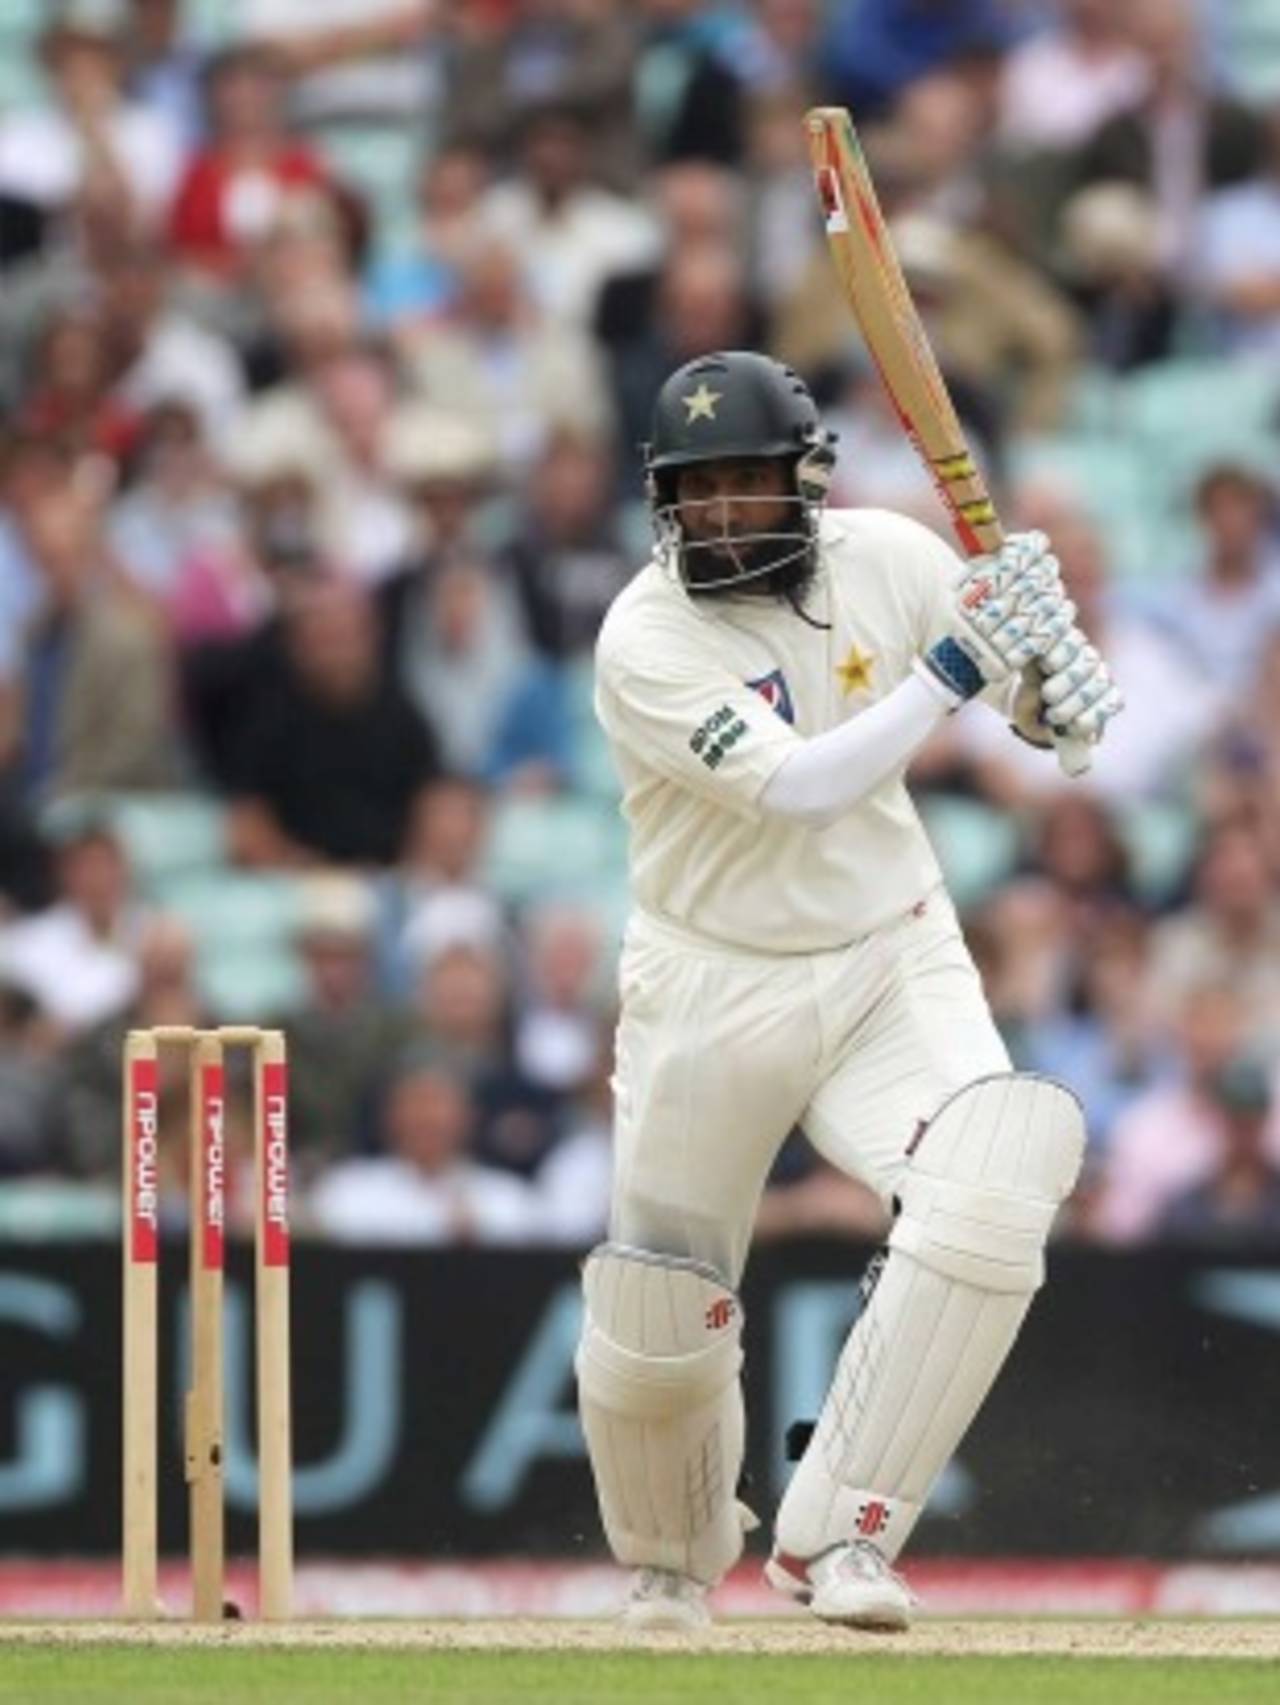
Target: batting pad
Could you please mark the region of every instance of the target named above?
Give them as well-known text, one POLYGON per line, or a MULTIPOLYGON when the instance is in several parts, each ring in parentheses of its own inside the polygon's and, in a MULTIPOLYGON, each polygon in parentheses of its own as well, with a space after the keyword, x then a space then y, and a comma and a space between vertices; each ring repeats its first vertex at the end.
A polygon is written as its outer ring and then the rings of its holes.
POLYGON ((806 1559, 845 1539, 868 1537, 892 1560, 911 1531, 935 1478, 955 1450, 996 1377, 1044 1274, 1044 1248, 1055 1212, 1076 1182, 1086 1136, 1079 1102, 1052 1080, 1024 1074, 1001 1074, 974 1082, 949 1099, 922 1134, 899 1187, 900 1211, 889 1240, 888 1259, 843 1350, 827 1401, 779 1510, 776 1541, 783 1552, 806 1559))
POLYGON ((581 1415, 607 1539, 619 1563, 675 1570, 711 1586, 742 1553, 742 1522, 735 1494, 743 1454, 744 1422, 738 1377, 741 1365, 741 1310, 737 1298, 710 1266, 606 1243, 591 1252, 584 1267, 585 1323, 576 1361, 581 1415))

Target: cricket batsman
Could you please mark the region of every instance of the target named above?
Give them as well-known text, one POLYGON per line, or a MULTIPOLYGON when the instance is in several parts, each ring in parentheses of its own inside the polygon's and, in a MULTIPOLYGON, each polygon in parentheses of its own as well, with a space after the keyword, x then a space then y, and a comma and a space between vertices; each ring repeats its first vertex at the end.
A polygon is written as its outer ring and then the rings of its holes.
POLYGON ((610 608, 597 645, 597 707, 624 788, 633 904, 623 946, 615 1079, 616 1155, 610 1236, 584 1263, 585 1322, 577 1359, 581 1411, 605 1532, 616 1559, 634 1571, 624 1617, 637 1626, 694 1628, 710 1619, 705 1597, 740 1556, 750 1514, 736 1499, 744 1441, 738 1288, 761 1190, 782 1141, 799 1124, 826 1159, 875 1190, 893 1215, 892 1229, 809 1442, 778 1510, 767 1579, 824 1621, 877 1629, 906 1628, 912 1599, 892 1564, 1004 1361, 1042 1276, 1049 1227, 1077 1177, 1085 1133, 1077 1099, 1056 1081, 1012 1070, 903 776, 911 757, 945 719, 981 698, 1037 745, 1059 733, 1094 743, 1123 703, 1105 664, 1077 627, 1045 535, 1027 532, 967 565, 923 525, 879 510, 823 511, 834 451, 807 388, 793 371, 753 352, 700 357, 672 374, 659 392, 646 459, 656 552, 610 608))

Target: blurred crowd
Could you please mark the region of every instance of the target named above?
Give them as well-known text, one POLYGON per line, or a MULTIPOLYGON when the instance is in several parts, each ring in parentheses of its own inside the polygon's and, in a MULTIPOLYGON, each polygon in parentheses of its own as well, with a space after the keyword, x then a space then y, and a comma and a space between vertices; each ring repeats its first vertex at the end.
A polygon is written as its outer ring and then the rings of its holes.
MULTIPOLYGON (((714 347, 761 347, 798 366, 841 437, 834 503, 883 505, 946 524, 870 373, 824 253, 799 119, 816 100, 853 108, 906 270, 965 420, 1011 520, 1049 530, 1086 627, 1110 660, 1129 704, 1079 786, 978 710, 954 721, 917 764, 916 787, 1015 1060, 1071 1082, 1089 1114, 1090 1164, 1064 1233, 1108 1242, 1280 1240, 1280 535, 1272 477, 1280 434, 1280 22, 1240 0, 289 0, 56 0, 12 9, 0 86, 0 1230, 82 1230, 118 1210, 120 1041, 134 1024, 279 1021, 290 1038, 299 1229, 350 1241, 591 1243, 605 1225, 614 957, 626 881, 614 790, 590 715, 591 648, 603 610, 648 552, 639 446, 656 386, 676 364, 714 347), (1135 462, 1133 424, 1140 399, 1156 398, 1146 444, 1195 444, 1195 456, 1135 462), (1114 490, 1123 463, 1162 495, 1121 529, 1114 490)), ((878 1230, 878 1206, 792 1141, 761 1208, 761 1234, 878 1230)), ((166 1201, 182 1216, 185 1064, 165 1055, 166 1201)), ((243 1164, 231 1167, 234 1212, 249 1211, 243 1164)))

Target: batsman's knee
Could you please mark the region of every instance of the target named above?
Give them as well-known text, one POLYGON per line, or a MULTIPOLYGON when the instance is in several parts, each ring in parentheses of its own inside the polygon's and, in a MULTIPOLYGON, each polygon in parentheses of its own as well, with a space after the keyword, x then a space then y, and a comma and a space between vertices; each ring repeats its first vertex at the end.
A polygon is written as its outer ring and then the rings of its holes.
POLYGON ((1080 1103, 1071 1092, 1052 1079, 1023 1072, 981 1078, 953 1095, 925 1127, 897 1189, 901 1207, 889 1243, 936 1272, 987 1291, 1031 1291, 1043 1281, 1043 1253, 1055 1213, 1074 1187, 1083 1157, 1085 1130, 1080 1103))

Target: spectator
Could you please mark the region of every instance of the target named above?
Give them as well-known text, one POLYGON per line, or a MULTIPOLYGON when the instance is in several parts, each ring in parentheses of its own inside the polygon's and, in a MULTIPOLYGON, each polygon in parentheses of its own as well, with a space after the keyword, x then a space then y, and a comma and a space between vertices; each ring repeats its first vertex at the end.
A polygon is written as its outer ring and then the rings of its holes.
POLYGON ((1150 931, 1147 921, 1137 909, 1114 907, 1076 966, 1076 986, 1062 1003, 1024 1031, 1018 1051, 1019 1065, 1069 1083, 1084 1104, 1090 1148, 1089 1163, 1093 1168, 1105 1152, 1113 1128, 1126 1109, 1168 1069, 1154 1012, 1150 982, 1150 931))
POLYGON ((515 1244, 536 1241, 541 1228, 541 1208, 535 1192, 519 1179, 474 1161, 471 1154, 476 1112, 465 1076, 455 1067, 433 1060, 404 1067, 389 1086, 382 1130, 383 1153, 377 1157, 351 1159, 328 1170, 312 1189, 307 1204, 311 1219, 323 1234, 342 1242, 428 1245, 515 1244))
POLYGON ((244 709, 229 759, 233 796, 230 833, 234 857, 246 865, 281 868, 329 864, 384 865, 395 857, 417 795, 437 769, 436 737, 393 681, 383 677, 378 665, 377 631, 370 606, 363 593, 332 580, 323 580, 303 590, 284 621, 285 670, 277 681, 266 683, 244 709))
POLYGON ((550 442, 524 486, 522 512, 501 560, 519 591, 529 635, 544 657, 556 660, 583 659, 590 655, 605 610, 632 573, 610 502, 610 464, 603 446, 581 434, 561 432, 550 442))
POLYGON ((50 215, 68 206, 83 189, 109 198, 115 208, 120 230, 159 224, 169 203, 183 156, 182 139, 161 116, 124 96, 124 12, 121 0, 56 0, 39 44, 53 99, 48 105, 15 112, 0 120, 0 194, 50 215))
POLYGON ((639 166, 632 82, 637 42, 636 20, 623 0, 538 0, 538 4, 511 9, 472 7, 449 43, 448 74, 440 130, 452 147, 460 144, 496 158, 508 144, 513 121, 518 125, 528 110, 551 102, 570 105, 583 115, 591 134, 593 168, 602 181, 624 191, 633 186, 639 166))
POLYGON ((49 821, 48 834, 55 842, 55 902, 45 910, 0 927, 0 976, 8 987, 31 998, 63 1036, 77 1034, 121 1011, 135 996, 139 981, 138 961, 144 918, 132 892, 126 855, 108 819, 89 808, 66 803, 49 821))
POLYGON ((705 8, 700 0, 642 0, 641 41, 633 63, 632 108, 641 146, 649 162, 660 165, 686 159, 703 159, 734 167, 741 159, 743 89, 739 78, 707 38, 705 8))
POLYGON ((232 283, 243 269, 245 252, 268 233, 278 221, 282 204, 291 194, 328 185, 327 165, 310 146, 289 136, 284 115, 284 88, 278 66, 264 50, 244 46, 226 50, 208 66, 205 76, 210 138, 190 159, 171 211, 171 240, 179 259, 213 277, 232 283))
POLYGON ((1137 0, 1131 9, 1130 34, 1148 64, 1147 86, 1141 98, 1103 123, 1076 156, 1075 185, 1123 181, 1144 188, 1156 204, 1163 264, 1175 281, 1199 266, 1202 256, 1196 225, 1202 196, 1248 176, 1254 170, 1259 151, 1258 120, 1244 107, 1214 95, 1208 84, 1201 27, 1191 0, 1137 0))
POLYGON ((1275 847, 1280 837, 1280 629, 1274 629, 1268 639, 1255 676, 1245 684, 1245 692, 1230 704, 1222 724, 1205 755, 1198 792, 1201 811, 1211 821, 1235 816, 1254 817, 1270 847, 1275 847))
POLYGON ((586 334, 555 323, 534 303, 523 259, 507 240, 484 234, 471 243, 460 261, 460 290, 449 315, 406 341, 404 346, 411 377, 430 403, 445 405, 484 432, 499 448, 503 463, 514 473, 528 468, 557 426, 575 427, 593 435, 607 435, 611 418, 596 351, 586 334))
POLYGON ((484 868, 491 818, 489 793, 483 785, 462 775, 444 774, 422 791, 412 813, 396 881, 388 897, 386 926, 391 936, 391 977, 396 987, 407 986, 413 965, 425 965, 446 949, 460 944, 490 951, 501 943, 505 927, 501 905, 485 885, 484 868))
MULTIPOLYGON (((384 442, 384 464, 411 521, 410 558, 401 568, 420 574, 428 562, 436 568, 459 554, 465 555, 482 549, 486 504, 502 497, 496 442, 477 426, 437 406, 413 402, 401 405, 389 422, 384 442)), ((394 628, 399 619, 398 606, 410 586, 403 576, 394 578, 379 594, 385 616, 394 628)))
POLYGON ((271 54, 292 83, 294 113, 302 123, 313 126, 339 125, 348 121, 380 121, 401 125, 421 118, 435 102, 437 77, 430 49, 437 9, 434 0, 243 0, 239 13, 242 37, 271 54))
POLYGON ((1267 641, 1280 626, 1280 558, 1272 533, 1275 510, 1275 495, 1266 477, 1238 462, 1222 462, 1206 471, 1195 488, 1196 511, 1205 543, 1205 558, 1195 578, 1187 577, 1174 598, 1161 600, 1151 616, 1190 652, 1200 672, 1225 695, 1254 676, 1267 641))
POLYGON ((1197 245, 1198 274, 1205 297, 1218 316, 1222 342, 1227 352, 1235 357, 1275 357, 1280 348, 1280 109, 1272 108, 1265 117, 1263 154, 1259 172, 1245 181, 1220 188, 1203 206, 1197 245))
POLYGON ((189 149, 200 139, 204 128, 202 89, 202 57, 190 35, 183 0, 129 0, 130 13, 127 34, 127 88, 142 107, 162 118, 189 149))
MULTIPOLYGON (((0 436, 0 678, 9 683, 16 674, 25 631, 39 610, 41 599, 41 574, 26 537, 29 519, 47 500, 64 496, 74 461, 70 448, 59 440, 15 429, 0 436)), ((0 773, 8 756, 10 743, 0 729, 0 773)))
POLYGON ((606 1236, 613 1172, 611 1069, 613 1053, 610 1036, 602 1032, 596 1042, 594 1070, 567 1116, 565 1130, 537 1169, 534 1182, 542 1203, 543 1238, 550 1243, 587 1250, 606 1236))
POLYGON ((733 49, 731 62, 753 99, 762 95, 795 97, 813 105, 817 97, 821 38, 826 8, 817 0, 757 0, 733 49))
POLYGON ((1160 1220, 1157 1235, 1164 1240, 1184 1244, 1253 1248, 1280 1235, 1280 1168, 1268 1151, 1266 1137, 1272 1105, 1272 1088, 1267 1070, 1256 1060, 1245 1056, 1229 1061, 1213 1078, 1207 1088, 1219 1111, 1219 1145, 1211 1163, 1200 1176, 1170 1202, 1160 1220))
POLYGON ((60 1157, 56 1144, 59 1127, 55 1051, 57 1039, 35 1000, 22 989, 0 980, 0 1181, 20 1176, 55 1173, 60 1157))
POLYGON ((940 363, 972 392, 991 397, 993 410, 1010 431, 1026 435, 1048 431, 1060 424, 1079 354, 1080 326, 1070 305, 1043 276, 1027 265, 991 232, 958 230, 926 214, 908 214, 894 224, 892 235, 902 266, 940 363))
POLYGON ((382 604, 385 655, 402 692, 426 720, 439 729, 444 767, 471 776, 485 775, 507 704, 525 665, 528 653, 518 601, 509 580, 481 557, 456 553, 438 564, 429 556, 388 585, 382 604))
POLYGON ((511 1055, 510 983, 507 968, 494 944, 465 939, 427 949, 415 1005, 427 1038, 467 1073, 476 1099, 478 1119, 474 1145, 479 1159, 504 1170, 531 1178, 558 1136, 556 1098, 532 1084, 520 1072, 511 1055))
POLYGON ((591 321, 603 281, 612 274, 644 266, 657 258, 659 227, 646 210, 599 185, 592 176, 593 140, 585 116, 567 104, 536 107, 523 120, 517 173, 491 190, 480 205, 481 220, 522 256, 534 301, 551 322, 584 329, 591 321))
POLYGON ((1082 146, 1109 118, 1133 107, 1146 90, 1149 73, 1144 57, 1124 28, 1124 15, 1108 0, 1062 0, 1046 26, 1012 48, 1003 62, 1000 91, 1000 127, 1002 139, 1016 150, 1066 150, 1082 146))
POLYGON ((484 503, 498 492, 495 443, 482 428, 429 407, 409 404, 391 424, 386 460, 415 516, 416 550, 381 590, 379 598, 386 661, 425 716, 444 731, 445 765, 461 774, 498 776, 508 747, 515 747, 507 765, 546 762, 560 775, 569 767, 561 752, 564 740, 553 705, 549 732, 546 711, 530 701, 525 619, 507 561, 483 551, 484 503), (514 743, 506 732, 514 723, 519 734, 514 743))
POLYGON ((1035 872, 1051 881, 1071 913, 1073 931, 1086 931, 1107 917, 1113 907, 1133 901, 1128 853, 1115 821, 1103 804, 1080 791, 1061 789, 1045 802, 1036 820, 1030 864, 1035 872))
POLYGON ((372 888, 355 876, 319 872, 304 881, 298 943, 306 977, 306 992, 300 1006, 281 1020, 288 1036, 291 1066, 291 1137, 300 1177, 315 1178, 322 1167, 371 1147, 377 1094, 413 1040, 417 1028, 409 1011, 381 995, 375 981, 374 937, 376 910, 372 888))
POLYGON ((19 429, 28 436, 52 439, 76 454, 86 453, 121 462, 134 445, 140 424, 140 412, 113 393, 115 374, 108 323, 97 305, 54 310, 42 326, 32 348, 30 366, 17 414, 19 429))
POLYGON ((1250 1039, 1280 1054, 1280 892, 1266 845, 1251 819, 1224 820, 1208 830, 1193 874, 1191 903, 1164 920, 1156 929, 1151 974, 1152 996, 1164 1013, 1177 1008, 1194 988, 1211 982, 1230 983, 1248 1006, 1250 1039))
POLYGON ((556 1096, 573 1096, 588 1084, 596 1060, 600 1014, 601 939, 599 925, 590 912, 576 905, 547 901, 524 918, 525 967, 514 1026, 513 1055, 518 1072, 532 1084, 556 1096))
POLYGON ((102 308, 115 362, 114 396, 138 418, 159 402, 186 401, 199 415, 204 436, 215 451, 223 451, 237 430, 245 391, 238 360, 226 340, 207 330, 173 301, 168 254, 161 245, 138 242, 108 258, 101 276, 102 308))
MULTIPOLYGON (((1207 984, 1185 991, 1176 1011, 1173 1032, 1180 1074, 1172 1081, 1152 1087, 1133 1102, 1114 1128, 1088 1231, 1105 1242, 1131 1245, 1153 1237, 1168 1206, 1209 1171, 1222 1140, 1222 1112, 1219 1086, 1221 1072, 1245 1050, 1249 1008, 1232 985, 1207 984)), ((1280 1159, 1280 1121, 1273 1116, 1266 1131, 1266 1153, 1272 1161, 1280 1159)))
POLYGON ((410 547, 411 519, 391 480, 386 463, 388 439, 396 406, 398 371, 386 348, 348 335, 347 314, 354 311, 354 298, 345 284, 337 287, 343 300, 326 306, 313 301, 305 313, 321 315, 321 324, 304 334, 308 343, 293 376, 258 399, 248 414, 236 453, 237 464, 248 476, 262 461, 305 471, 313 479, 317 501, 318 538, 332 569, 370 586, 386 578, 410 547), (330 306, 338 317, 329 321, 330 306))
POLYGON ((837 0, 831 16, 821 64, 833 97, 864 115, 880 111, 905 89, 936 70, 975 55, 991 55, 1009 47, 1015 35, 1008 10, 997 0, 837 0))
POLYGON ((13 752, 0 751, 0 763, 14 762, 28 798, 45 798, 97 789, 158 787, 173 783, 177 762, 171 712, 172 673, 164 638, 157 622, 118 584, 103 541, 103 495, 83 473, 39 494, 23 516, 23 541, 40 579, 26 640, 13 680, 18 706, 13 752))
MULTIPOLYGON (((760 340, 760 315, 751 297, 743 254, 726 242, 705 242, 668 252, 662 267, 652 318, 610 351, 619 441, 623 444, 643 443, 648 431, 653 401, 664 376, 680 363, 716 349, 754 347, 760 340)), ((639 459, 628 455, 619 473, 628 495, 638 495, 639 459)))
POLYGON ((187 403, 176 401, 158 404, 144 417, 131 463, 129 488, 112 507, 108 528, 109 545, 127 579, 155 603, 176 641, 185 644, 242 632, 260 611, 262 592, 247 566, 241 542, 241 521, 234 498, 204 440, 198 415, 187 403))
POLYGON ((1099 182, 1077 192, 1062 206, 1059 230, 1061 248, 1059 263, 1065 286, 1089 321, 1089 352, 1094 360, 1115 372, 1124 373, 1175 354, 1183 281, 1169 275, 1165 269, 1157 204, 1147 190, 1125 182, 1099 182))
MULTIPOLYGON (((212 1016, 198 987, 195 943, 188 927, 177 917, 153 913, 143 921, 137 936, 135 989, 127 1007, 103 1017, 78 1036, 63 1057, 61 1078, 63 1115, 59 1158, 62 1165, 79 1179, 116 1182, 120 1163, 120 1070, 125 1037, 131 1029, 164 1026, 198 1027, 212 1022, 212 1016)), ((188 1063, 181 1049, 163 1049, 159 1057, 162 1116, 167 1131, 180 1124, 186 1111, 188 1063)), ((174 1139, 185 1148, 185 1136, 179 1132, 174 1139)))
POLYGON ((489 160, 481 150, 465 143, 456 143, 429 153, 419 176, 417 195, 417 222, 411 238, 377 257, 365 286, 366 312, 373 327, 396 338, 447 314, 455 305, 460 288, 460 265, 480 231, 480 208, 492 175, 489 160))

